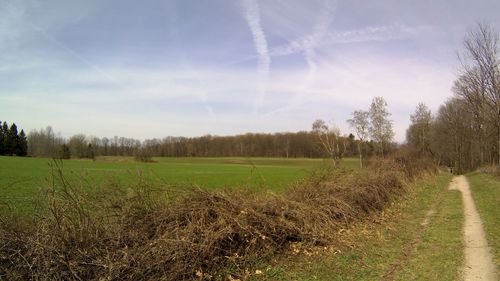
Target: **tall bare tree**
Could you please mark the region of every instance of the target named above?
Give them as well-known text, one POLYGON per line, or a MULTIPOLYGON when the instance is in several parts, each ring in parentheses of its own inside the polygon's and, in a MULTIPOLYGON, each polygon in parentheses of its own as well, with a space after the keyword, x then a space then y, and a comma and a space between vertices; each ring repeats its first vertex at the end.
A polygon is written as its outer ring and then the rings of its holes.
POLYGON ((500 42, 499 35, 489 24, 478 24, 476 29, 467 34, 464 40, 464 51, 460 54, 460 58, 462 65, 462 74, 455 84, 454 90, 456 94, 462 97, 471 104, 473 109, 477 111, 488 112, 489 114, 483 117, 489 119, 494 128, 496 136, 497 152, 497 158, 500 162, 500 42))
POLYGON ((430 137, 432 121, 432 116, 431 112, 427 106, 423 103, 419 103, 414 113, 410 117, 411 124, 407 131, 407 140, 408 144, 412 146, 418 150, 422 153, 430 153, 430 137))
POLYGON ((364 142, 368 139, 369 135, 369 129, 370 123, 369 119, 370 115, 368 111, 358 110, 352 112, 352 118, 347 120, 347 121, 350 126, 355 132, 358 138, 358 142, 357 143, 360 163, 360 167, 363 168, 363 150, 364 142))
POLYGON ((370 120, 370 125, 369 132, 372 139, 377 145, 377 153, 384 155, 388 151, 389 145, 392 141, 394 137, 394 133, 393 129, 392 122, 389 118, 391 115, 387 109, 387 103, 383 97, 375 97, 372 101, 369 112, 370 120))

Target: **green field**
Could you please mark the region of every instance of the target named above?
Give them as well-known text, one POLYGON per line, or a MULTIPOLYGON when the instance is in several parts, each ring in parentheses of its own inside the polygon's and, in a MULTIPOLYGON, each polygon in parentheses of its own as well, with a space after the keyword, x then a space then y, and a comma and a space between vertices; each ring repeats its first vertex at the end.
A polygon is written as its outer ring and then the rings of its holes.
MULTIPOLYGON (((112 178, 120 182, 125 187, 136 182, 141 176, 175 187, 199 186, 210 189, 217 188, 248 188, 253 189, 262 188, 278 192, 283 191, 291 183, 307 176, 315 169, 325 164, 324 160, 318 159, 249 158, 154 158, 155 163, 136 163, 132 157, 101 157, 97 161, 85 160, 63 160, 64 175, 70 180, 85 181, 93 185, 98 185, 103 181, 112 178)), ((41 158, 0 157, 0 202, 7 202, 11 205, 18 206, 29 204, 39 194, 39 190, 51 186, 51 174, 54 162, 50 159, 41 158)), ((358 164, 356 159, 344 159, 342 165, 355 168, 358 164)))

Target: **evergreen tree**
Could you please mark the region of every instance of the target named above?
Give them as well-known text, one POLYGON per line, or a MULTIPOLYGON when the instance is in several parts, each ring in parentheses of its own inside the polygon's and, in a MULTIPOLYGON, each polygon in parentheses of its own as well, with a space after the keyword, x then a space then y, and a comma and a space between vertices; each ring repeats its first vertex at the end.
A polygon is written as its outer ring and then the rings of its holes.
POLYGON ((28 146, 27 137, 23 129, 21 131, 18 136, 18 143, 19 145, 17 155, 20 156, 26 156, 28 152, 28 146))
POLYGON ((6 145, 7 155, 11 155, 15 154, 17 146, 18 146, 18 134, 17 127, 15 123, 13 123, 8 131, 6 141, 6 145))
POLYGON ((60 158, 63 159, 70 159, 71 157, 71 153, 69 148, 66 144, 62 144, 61 146, 60 153, 60 158))
POLYGON ((1 125, 2 123, 0 120, 0 156, 5 154, 4 144, 5 136, 1 125))
POLYGON ((3 136, 2 143, 3 151, 2 155, 8 155, 8 135, 9 131, 8 128, 8 124, 4 121, 0 129, 1 133, 3 136))

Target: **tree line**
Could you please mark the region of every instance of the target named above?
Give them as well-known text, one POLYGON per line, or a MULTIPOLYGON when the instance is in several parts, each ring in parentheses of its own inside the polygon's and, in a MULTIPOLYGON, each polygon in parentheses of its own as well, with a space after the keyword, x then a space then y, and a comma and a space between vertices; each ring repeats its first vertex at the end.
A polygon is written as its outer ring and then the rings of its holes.
MULTIPOLYGON (((312 158, 329 157, 323 149, 315 132, 311 131, 276 133, 249 133, 232 136, 221 136, 207 135, 199 137, 177 137, 169 136, 161 139, 157 138, 141 141, 133 138, 117 137, 109 138, 105 137, 101 138, 79 134, 66 139, 56 134, 51 127, 31 131, 28 135, 28 149, 29 155, 39 157, 82 158, 93 158, 97 156, 131 156, 144 155, 162 157, 273 157, 296 158, 312 158)), ((358 140, 352 135, 338 135, 337 138, 340 144, 339 154, 346 158, 357 154, 358 140)), ((375 150, 374 143, 367 143, 368 150, 375 150)))
POLYGON ((21 133, 28 155, 38 157, 50 157, 67 159, 72 158, 88 158, 92 159, 98 156, 135 156, 139 159, 145 159, 153 157, 254 157, 313 158, 331 158, 334 164, 343 157, 351 157, 359 155, 361 161, 364 157, 376 154, 381 155, 387 154, 396 145, 392 142, 394 134, 386 101, 381 97, 376 97, 368 110, 357 110, 352 113, 353 117, 347 121, 356 134, 342 134, 338 128, 319 119, 314 122, 310 131, 274 133, 249 133, 231 136, 221 136, 207 135, 199 137, 171 137, 149 139, 142 141, 126 137, 101 138, 79 134, 74 135, 67 139, 54 132, 53 128, 49 126, 43 129, 30 131, 26 139, 23 130, 21 133))
POLYGON ((1 126, 0 127, 0 155, 17 156, 26 156, 28 152, 27 143, 27 138, 25 133, 23 129, 19 132, 16 124, 14 123, 9 127, 8 123, 5 120, 4 123, 0 122, 1 126))
POLYGON ((94 158, 98 156, 135 156, 139 159, 147 159, 154 156, 159 157, 272 157, 295 158, 331 158, 334 164, 344 157, 359 156, 361 161, 364 157, 376 154, 384 155, 394 148, 392 122, 389 118, 391 114, 387 111, 387 102, 381 97, 376 97, 367 111, 361 110, 354 111, 352 119, 347 120, 351 127, 356 133, 357 137, 351 133, 347 135, 341 133, 337 127, 319 119, 313 123, 311 131, 307 131, 276 133, 249 133, 232 136, 221 136, 207 135, 199 137, 171 137, 149 139, 142 141, 136 139, 123 137, 101 138, 78 134, 66 139, 55 133, 51 126, 44 129, 31 131, 28 135, 28 152, 30 156, 47 157, 54 157, 66 159, 73 158, 94 158))
MULTIPOLYGON (((331 151, 325 150, 321 140, 323 136, 314 130, 310 131, 275 133, 249 133, 232 136, 205 135, 200 137, 171 137, 148 139, 141 141, 133 138, 117 137, 109 138, 105 137, 101 138, 79 134, 66 139, 54 133, 52 126, 44 129, 30 131, 28 135, 28 155, 36 157, 78 158, 93 158, 97 156, 136 156, 140 154, 158 157, 271 157, 294 158, 328 158, 332 156, 331 151)), ((357 157, 360 140, 352 134, 342 135, 338 132, 328 132, 331 138, 335 140, 335 158, 339 159, 343 157, 357 157)), ((378 143, 372 140, 363 140, 364 155, 378 154, 378 143)))
POLYGON ((500 158, 500 46, 499 35, 489 24, 478 24, 476 28, 465 36, 463 44, 463 49, 459 54, 461 67, 453 86, 453 96, 440 107, 436 115, 432 116, 430 110, 421 103, 411 117, 411 124, 407 131, 407 142, 409 146, 418 151, 432 156, 439 163, 453 168, 456 172, 460 173, 471 170, 483 165, 492 165, 499 164, 500 158))

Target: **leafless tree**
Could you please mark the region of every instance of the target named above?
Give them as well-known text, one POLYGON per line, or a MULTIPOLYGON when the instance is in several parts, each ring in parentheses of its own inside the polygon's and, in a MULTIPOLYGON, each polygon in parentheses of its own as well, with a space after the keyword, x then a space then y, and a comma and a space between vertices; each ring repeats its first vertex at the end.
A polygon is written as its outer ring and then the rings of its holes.
POLYGON ((392 122, 389 118, 391 114, 387 111, 387 103, 383 97, 375 97, 372 101, 369 112, 370 120, 370 126, 369 130, 371 138, 377 145, 378 149, 378 153, 383 155, 387 152, 389 145, 392 141, 394 137, 394 133, 392 125, 392 122))
POLYGON ((466 100, 476 114, 476 118, 485 118, 490 121, 493 126, 496 135, 497 151, 497 158, 500 162, 500 50, 499 35, 489 24, 478 24, 476 29, 467 34, 464 40, 464 50, 459 56, 462 66, 462 73, 455 84, 454 89, 455 93, 466 100), (485 116, 481 114, 489 113, 485 116))
POLYGON ((427 106, 423 103, 419 103, 414 113, 410 117, 411 124, 407 131, 407 143, 412 146, 418 150, 422 153, 430 153, 430 137, 432 121, 432 116, 431 112, 427 106))
POLYGON ((363 168, 363 148, 364 142, 368 139, 369 135, 369 129, 370 123, 369 119, 370 115, 368 111, 358 110, 352 112, 352 118, 347 120, 347 121, 350 126, 355 132, 358 138, 358 142, 357 143, 360 163, 360 167, 363 168))
POLYGON ((313 123, 312 127, 312 131, 318 138, 320 144, 324 151, 328 154, 332 161, 335 166, 340 159, 341 155, 339 143, 340 131, 337 127, 327 125, 325 121, 318 119, 313 123))
POLYGON ((63 138, 58 134, 55 133, 51 126, 47 126, 46 128, 38 130, 33 130, 29 132, 28 137, 28 154, 31 156, 57 157, 60 150, 60 147, 64 142, 63 138))

